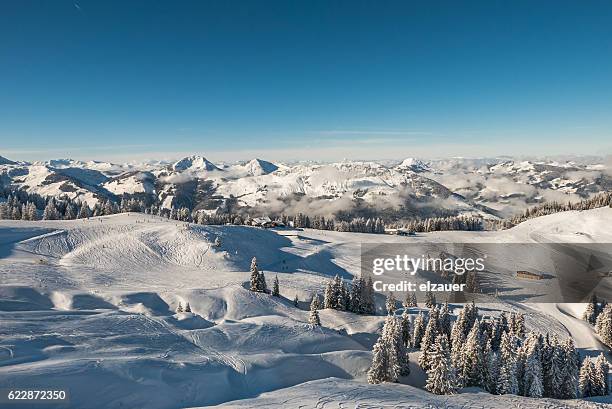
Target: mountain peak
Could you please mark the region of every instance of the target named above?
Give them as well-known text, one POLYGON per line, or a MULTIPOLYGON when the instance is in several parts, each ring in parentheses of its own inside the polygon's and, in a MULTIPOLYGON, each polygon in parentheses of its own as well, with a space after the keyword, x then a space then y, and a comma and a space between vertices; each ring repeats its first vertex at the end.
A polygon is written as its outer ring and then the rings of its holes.
POLYGON ((271 173, 279 169, 276 165, 270 162, 261 159, 255 158, 246 164, 245 168, 250 175, 255 176, 259 176, 271 173))
POLYGON ((219 168, 202 156, 196 155, 191 155, 193 156, 186 157, 176 162, 172 166, 173 170, 177 171, 194 170, 204 170, 209 171, 220 170, 219 168))
POLYGON ((424 162, 422 160, 410 157, 403 160, 401 164, 397 167, 410 169, 416 172, 421 172, 429 170, 429 166, 424 162))
POLYGON ((15 162, 10 160, 2 156, 0 156, 0 165, 12 165, 17 163, 15 162))

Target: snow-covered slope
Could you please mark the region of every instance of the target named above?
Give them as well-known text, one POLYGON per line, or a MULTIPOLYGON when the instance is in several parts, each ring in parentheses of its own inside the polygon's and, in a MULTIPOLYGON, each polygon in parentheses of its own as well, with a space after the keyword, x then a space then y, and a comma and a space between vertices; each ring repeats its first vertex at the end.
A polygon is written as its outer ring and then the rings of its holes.
MULTIPOLYGON (((392 407, 489 407, 493 405, 586 407, 584 402, 533 400, 513 396, 497 397, 476 390, 453 397, 438 397, 422 391, 422 373, 415 367, 408 385, 369 385, 364 382, 371 358, 370 350, 382 325, 383 316, 361 316, 333 310, 321 310, 322 329, 308 327, 308 301, 315 290, 321 294, 326 279, 336 274, 349 278, 359 272, 360 243, 447 241, 537 242, 546 239, 604 242, 611 239, 612 208, 562 213, 531 220, 511 230, 498 232, 443 232, 406 237, 320 231, 267 230, 240 226, 198 226, 140 214, 127 214, 73 221, 0 221, 0 388, 36 385, 55 388, 70 387, 71 405, 78 407, 128 407, 177 408, 224 404, 228 407, 316 407, 321 405, 378 407, 385 401, 392 407), (269 282, 278 274, 282 290, 279 298, 247 291, 251 257, 256 256, 269 282), (179 303, 190 304, 192 313, 174 313, 179 303), (297 294, 299 308, 291 302, 297 294), (212 245, 219 237, 221 246, 212 245)), ((562 337, 573 336, 583 354, 592 354, 603 348, 590 328, 578 320, 580 309, 571 305, 546 306, 496 303, 481 306, 491 316, 503 309, 527 311, 527 328, 549 331, 562 337)))

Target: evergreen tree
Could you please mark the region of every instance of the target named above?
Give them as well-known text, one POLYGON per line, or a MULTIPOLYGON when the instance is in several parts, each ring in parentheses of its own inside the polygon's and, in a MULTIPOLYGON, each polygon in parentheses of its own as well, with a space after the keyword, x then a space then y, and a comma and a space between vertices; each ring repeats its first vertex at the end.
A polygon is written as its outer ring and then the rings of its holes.
POLYGON ((587 357, 582 363, 579 374, 579 389, 581 397, 586 397, 597 396, 597 390, 595 374, 595 367, 593 361, 587 357))
POLYGON ((432 308, 436 305, 436 299, 434 295, 431 291, 427 291, 425 295, 425 305, 426 307, 431 309, 432 308))
POLYGON ((311 310, 312 308, 312 304, 314 304, 314 306, 317 310, 320 309, 321 304, 318 293, 315 292, 312 297, 311 302, 311 310))
POLYGON ((394 296, 393 292, 390 292, 387 297, 385 305, 387 312, 388 315, 393 315, 396 309, 397 300, 394 296))
POLYGON ((446 335, 438 335, 432 349, 430 356, 430 363, 427 372, 427 377, 426 388, 429 392, 440 395, 454 394, 457 390, 457 381, 455 369, 451 362, 448 341, 446 335))
POLYGON ((516 363, 516 341, 514 335, 504 332, 500 347, 500 376, 497 385, 497 393, 502 394, 517 394, 519 390, 516 363))
POLYGON ((268 291, 266 280, 263 271, 259 271, 258 278, 258 291, 263 293, 267 293, 268 291))
POLYGON ((411 346, 412 330, 411 325, 410 316, 405 309, 401 316, 401 320, 400 322, 401 326, 402 342, 406 348, 410 348, 411 346))
POLYGON ((594 390, 598 396, 603 396, 608 395, 609 391, 609 366, 608 362, 603 353, 600 353, 597 357, 594 363, 594 390))
POLYGON ((449 302, 445 302, 440 311, 439 324, 440 332, 446 334, 449 339, 451 335, 452 327, 451 315, 448 303, 449 302))
POLYGON ((253 257, 250 268, 251 275, 250 280, 250 290, 256 292, 258 291, 259 276, 259 272, 257 266, 257 262, 256 257, 253 257))
POLYGON ((555 335, 550 343, 549 349, 547 353, 543 354, 544 387, 544 395, 555 398, 562 398, 561 393, 563 382, 565 358, 563 349, 559 342, 558 338, 555 335))
POLYGON ((293 303, 296 308, 300 306, 299 305, 298 295, 296 294, 294 298, 293 303))
POLYGON ((64 219, 68 220, 72 220, 76 218, 76 211, 70 202, 66 207, 64 214, 64 219))
POLYGON ((607 304, 604 308, 602 312, 598 316, 596 322, 595 328, 597 333, 600 337, 602 342, 608 346, 608 347, 612 348, 612 304, 607 304))
POLYGON ((459 368, 461 381, 464 386, 483 386, 483 379, 484 363, 482 347, 480 340, 481 338, 481 333, 480 322, 477 320, 474 324, 466 340, 461 363, 459 368))
POLYGON ((497 393, 497 383, 499 378, 500 372, 499 364, 497 356, 492 348, 492 343, 490 339, 489 339, 484 349, 483 354, 484 365, 483 380, 483 385, 486 390, 490 393, 495 394, 497 393))
MULTIPOLYGON (((373 361, 370 369, 368 372, 368 383, 397 382, 402 370, 398 354, 398 347, 401 342, 401 336, 398 330, 400 328, 396 324, 396 319, 392 316, 388 316, 385 321, 381 335, 374 346, 373 351, 373 361)), ((407 353, 405 358, 407 361, 407 353)))
POLYGON ((258 270, 257 261, 256 257, 253 257, 250 268, 251 275, 250 278, 250 290, 256 292, 267 292, 267 287, 263 273, 258 270))
POLYGON ((524 337, 525 335, 525 327, 524 314, 522 313, 518 313, 515 318, 514 327, 514 334, 520 339, 524 337))
POLYGON ((437 314, 430 314, 430 315, 423 337, 421 341, 421 354, 419 358, 419 365, 425 370, 429 369, 430 365, 430 356, 433 350, 436 338, 439 334, 438 329, 440 323, 437 322, 438 318, 437 314))
POLYGON ((374 314, 376 311, 374 299, 374 295, 373 282, 371 277, 369 276, 365 286, 363 287, 364 289, 362 296, 364 313, 367 314, 374 314))
POLYGON ((332 283, 332 299, 331 297, 332 304, 331 308, 338 310, 342 310, 344 303, 342 297, 342 282, 340 277, 336 274, 332 283))
POLYGON ((273 296, 280 297, 279 282, 277 274, 273 282, 273 287, 271 295, 273 296))
POLYGON ((190 313, 192 312, 189 302, 187 302, 185 308, 185 312, 190 313))
POLYGON ((319 326, 321 326, 320 317, 319 318, 318 307, 318 296, 314 296, 310 306, 309 324, 314 327, 319 326))
POLYGON ((412 340, 412 346, 415 348, 420 348, 421 346, 422 339, 425 333, 426 325, 425 319, 422 312, 419 312, 414 322, 414 326, 412 340))
POLYGON ((542 397, 544 392, 543 383, 541 362, 539 357, 538 344, 532 343, 526 353, 524 375, 524 386, 525 396, 538 398, 542 397))
POLYGON ((363 312, 363 305, 362 307, 363 300, 362 296, 363 290, 363 286, 365 284, 362 278, 358 277, 354 277, 353 281, 352 281, 350 297, 351 302, 350 311, 359 314, 363 312))
POLYGON ((568 399, 575 399, 578 388, 578 379, 580 368, 580 363, 578 353, 575 348, 574 341, 569 337, 563 345, 564 362, 563 369, 563 380, 560 391, 561 398, 568 399))
POLYGON ((388 373, 389 362, 387 350, 387 345, 383 342, 380 336, 378 340, 373 347, 373 358, 371 366, 367 374, 367 381, 371 384, 378 384, 384 382, 390 381, 388 373))
POLYGON ((452 326, 450 341, 451 339, 451 357, 453 364, 455 368, 460 368, 462 360, 463 353, 463 349, 465 345, 465 337, 462 324, 458 319, 452 326))
POLYGON ((399 370, 399 375, 405 376, 410 373, 408 350, 404 343, 402 331, 401 320, 394 316, 388 315, 385 321, 382 334, 383 338, 388 341, 390 348, 394 348, 394 354, 399 370))
POLYGON ((334 284, 333 280, 329 279, 327 283, 324 293, 324 308, 327 309, 333 309, 337 302, 336 297, 336 295, 334 289, 334 284))
POLYGON ((43 220, 56 220, 60 217, 55 206, 54 201, 53 199, 52 199, 48 201, 46 206, 43 212, 43 220))
POLYGON ((33 221, 38 219, 38 215, 36 206, 33 202, 29 202, 26 207, 26 211, 28 216, 28 220, 29 220, 33 221))
POLYGON ((179 300, 178 306, 176 310, 177 313, 181 313, 184 312, 181 302, 179 300))
POLYGON ((80 207, 78 215, 79 220, 80 219, 82 219, 90 217, 90 211, 88 206, 87 203, 83 202, 80 207))

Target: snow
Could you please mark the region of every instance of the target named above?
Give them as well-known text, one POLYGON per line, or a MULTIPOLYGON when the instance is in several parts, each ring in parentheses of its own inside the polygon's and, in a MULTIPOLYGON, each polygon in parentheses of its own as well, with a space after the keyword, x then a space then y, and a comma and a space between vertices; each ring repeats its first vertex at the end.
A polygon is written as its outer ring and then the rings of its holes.
MULTIPOLYGON (((494 396, 472 389, 455 396, 434 396, 423 390, 424 374, 415 365, 419 353, 411 353, 412 371, 405 385, 368 385, 365 381, 371 358, 371 349, 380 331, 384 316, 362 316, 334 310, 320 310, 322 327, 312 328, 307 324, 309 299, 315 290, 322 296, 325 280, 337 274, 349 279, 360 271, 360 243, 453 242, 536 242, 555 239, 578 242, 610 242, 612 209, 604 208, 581 212, 566 212, 530 220, 515 228, 499 232, 437 232, 409 237, 308 230, 263 229, 241 226, 199 226, 141 214, 124 214, 72 221, 0 221, 0 387, 36 385, 69 390, 74 407, 121 407, 182 408, 222 404, 226 407, 427 407, 572 407, 595 407, 586 401, 535 400, 516 396, 494 396), (269 285, 278 273, 281 298, 247 291, 251 257, 256 256, 269 285), (175 313, 178 303, 191 305, 192 313, 175 313), (297 293, 300 308, 294 307, 292 300, 297 293), (218 236, 223 244, 218 248, 212 245, 218 236)), ((492 303, 479 306, 483 314, 494 316, 502 309, 526 312, 527 328, 573 337, 582 354, 593 355, 605 349, 591 328, 580 320, 580 305, 492 303)))
POLYGON ((386 384, 374 385, 369 385, 349 380, 334 378, 330 379, 310 381, 290 388, 263 394, 256 399, 249 399, 222 404, 215 407, 228 409, 249 408, 328 408, 332 409, 353 408, 444 408, 452 409, 459 408, 497 408, 501 409, 510 408, 541 409, 572 408, 599 408, 604 407, 595 403, 583 401, 560 401, 549 399, 536 399, 520 397, 512 395, 491 395, 476 388, 470 388, 465 392, 457 395, 443 396, 436 396, 409 385, 386 384))
POLYGON ((221 170, 209 161, 204 157, 196 155, 193 155, 182 159, 176 162, 172 166, 173 170, 178 171, 182 171, 191 170, 189 171, 201 170, 208 171, 221 170))

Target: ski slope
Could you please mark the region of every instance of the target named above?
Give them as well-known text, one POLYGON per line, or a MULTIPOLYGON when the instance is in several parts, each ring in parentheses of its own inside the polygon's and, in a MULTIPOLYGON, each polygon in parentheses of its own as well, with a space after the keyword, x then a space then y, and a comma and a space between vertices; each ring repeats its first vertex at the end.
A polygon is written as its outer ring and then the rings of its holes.
MULTIPOLYGON (((531 220, 511 230, 499 232, 440 232, 407 237, 309 230, 267 230, 241 226, 200 226, 139 214, 126 214, 72 221, 0 221, 0 388, 36 385, 69 390, 71 405, 78 407, 111 407, 185 408, 223 404, 227 407, 380 407, 380 401, 389 407, 488 407, 495 403, 520 407, 590 407, 584 402, 535 401, 519 397, 494 397, 476 390, 453 397, 438 397, 421 390, 424 380, 416 365, 407 385, 367 385, 364 378, 371 361, 370 350, 382 325, 383 316, 361 316, 345 312, 321 310, 322 328, 307 326, 309 300, 313 292, 323 293, 324 281, 337 274, 349 279, 359 272, 360 243, 422 241, 455 242, 537 242, 558 238, 583 242, 604 242, 611 239, 612 208, 581 212, 569 212, 531 220), (256 256, 270 286, 275 274, 280 278, 281 298, 247 291, 251 257, 256 256), (192 313, 174 313, 179 303, 191 305, 192 313), (299 308, 291 301, 298 295, 299 308), (212 245, 218 237, 222 245, 212 245)), ((589 326, 580 320, 580 306, 545 304, 482 304, 482 314, 497 315, 501 309, 527 311, 527 328, 573 337, 582 353, 591 355, 605 349, 589 326)))

